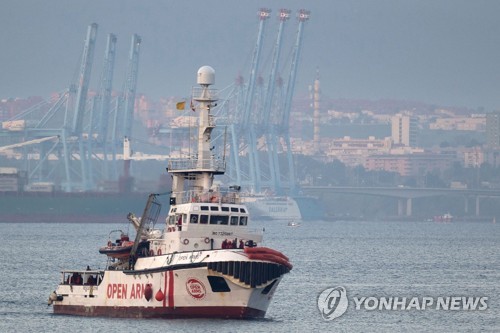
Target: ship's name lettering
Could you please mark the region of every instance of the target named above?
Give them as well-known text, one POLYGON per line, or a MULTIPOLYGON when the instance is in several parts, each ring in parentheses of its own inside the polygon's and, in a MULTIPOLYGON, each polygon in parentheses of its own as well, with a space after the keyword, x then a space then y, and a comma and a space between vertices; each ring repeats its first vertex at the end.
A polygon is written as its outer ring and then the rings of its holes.
POLYGON ((86 291, 91 290, 96 291, 98 290, 98 286, 84 286, 83 289, 84 290, 86 291))
POLYGON ((221 231, 213 231, 212 234, 214 236, 232 236, 233 234, 233 232, 221 231))
POLYGON ((107 299, 139 299, 144 297, 144 293, 146 284, 137 283, 128 285, 123 283, 111 283, 113 284, 108 284, 107 289, 107 299))
POLYGON ((201 252, 199 252, 195 254, 187 254, 179 255, 177 260, 179 261, 186 260, 191 259, 189 260, 194 260, 198 259, 201 255, 201 252))

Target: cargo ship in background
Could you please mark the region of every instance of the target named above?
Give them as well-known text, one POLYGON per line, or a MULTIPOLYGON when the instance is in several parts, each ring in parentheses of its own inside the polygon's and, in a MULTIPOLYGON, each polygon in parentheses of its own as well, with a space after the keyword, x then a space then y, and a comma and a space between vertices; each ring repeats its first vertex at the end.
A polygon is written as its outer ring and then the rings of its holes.
MULTIPOLYGON (((98 191, 79 191, 67 192, 63 191, 51 182, 27 182, 26 173, 11 167, 7 168, 3 167, 0 172, 0 223, 28 223, 32 222, 55 223, 75 222, 82 223, 116 223, 125 221, 127 216, 122 213, 129 210, 140 211, 144 205, 144 196, 148 192, 140 191, 120 191, 120 182, 104 182, 98 191)), ((170 177, 160 177, 157 190, 163 193, 171 184, 170 177)), ((168 207, 168 201, 163 203, 168 207)))

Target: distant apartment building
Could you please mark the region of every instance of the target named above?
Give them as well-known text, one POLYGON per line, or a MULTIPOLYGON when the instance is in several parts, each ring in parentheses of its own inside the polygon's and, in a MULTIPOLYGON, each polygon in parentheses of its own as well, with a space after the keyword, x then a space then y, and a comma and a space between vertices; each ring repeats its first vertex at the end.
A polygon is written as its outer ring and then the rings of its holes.
POLYGON ((334 139, 329 141, 327 146, 323 150, 328 157, 337 159, 346 165, 349 166, 363 165, 367 156, 374 154, 386 153, 390 151, 392 145, 392 141, 390 138, 380 139, 375 139, 375 137, 371 136, 366 139, 356 139, 346 136, 346 137, 334 139))
POLYGON ((417 131, 417 122, 416 118, 408 114, 395 114, 391 119, 391 131, 393 143, 396 145, 402 145, 412 147, 416 147, 417 131))
POLYGON ((486 127, 487 145, 491 148, 496 149, 500 148, 500 112, 498 111, 496 112, 487 114, 486 119, 486 127))
POLYGON ((486 124, 486 116, 479 114, 475 114, 468 117, 439 118, 433 122, 429 124, 429 129, 434 130, 452 130, 475 131, 484 131, 486 124))
POLYGON ((484 152, 481 147, 473 147, 471 148, 464 148, 461 152, 463 156, 463 161, 464 167, 469 168, 473 168, 481 166, 485 161, 485 156, 484 152))
POLYGON ((393 155, 394 154, 372 155, 367 157, 364 166, 365 169, 371 171, 378 171, 382 170, 390 172, 396 172, 403 176, 413 176, 424 175, 425 173, 437 170, 442 171, 450 168, 454 160, 453 156, 430 153, 414 153, 416 154, 393 155))

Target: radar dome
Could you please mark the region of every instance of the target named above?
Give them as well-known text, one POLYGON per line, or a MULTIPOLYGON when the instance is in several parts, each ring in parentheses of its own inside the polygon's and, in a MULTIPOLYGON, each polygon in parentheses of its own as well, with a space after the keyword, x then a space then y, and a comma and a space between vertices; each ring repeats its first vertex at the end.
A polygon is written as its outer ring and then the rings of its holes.
POLYGON ((215 82, 215 71, 212 67, 208 66, 203 66, 198 70, 197 75, 197 83, 201 85, 213 85, 215 82))

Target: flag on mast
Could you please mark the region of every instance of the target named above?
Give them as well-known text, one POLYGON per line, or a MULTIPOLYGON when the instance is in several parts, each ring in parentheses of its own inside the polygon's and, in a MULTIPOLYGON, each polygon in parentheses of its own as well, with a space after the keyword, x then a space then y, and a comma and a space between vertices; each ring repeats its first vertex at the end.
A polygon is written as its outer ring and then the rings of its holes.
POLYGON ((187 102, 184 101, 176 103, 176 109, 179 110, 183 110, 185 109, 185 105, 186 103, 187 102))

